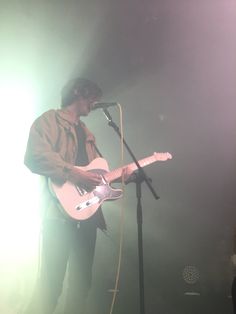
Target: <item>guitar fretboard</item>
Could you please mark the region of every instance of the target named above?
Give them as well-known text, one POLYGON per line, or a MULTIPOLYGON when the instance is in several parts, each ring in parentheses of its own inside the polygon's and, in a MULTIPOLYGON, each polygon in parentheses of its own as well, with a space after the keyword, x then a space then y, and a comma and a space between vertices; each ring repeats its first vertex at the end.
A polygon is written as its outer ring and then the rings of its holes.
MULTIPOLYGON (((115 181, 116 180, 122 176, 122 169, 126 168, 127 167, 133 171, 134 171, 138 168, 137 167, 135 163, 131 163, 126 166, 118 168, 112 171, 105 174, 105 179, 109 182, 115 181)), ((138 161, 141 167, 144 167, 148 165, 157 161, 158 161, 157 154, 153 154, 155 155, 150 156, 138 161)))

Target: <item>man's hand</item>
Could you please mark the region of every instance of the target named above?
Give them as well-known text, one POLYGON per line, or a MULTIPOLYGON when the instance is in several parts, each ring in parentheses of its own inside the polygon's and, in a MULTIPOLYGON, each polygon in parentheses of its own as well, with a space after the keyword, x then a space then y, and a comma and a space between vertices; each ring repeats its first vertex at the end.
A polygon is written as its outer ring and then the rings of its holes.
POLYGON ((81 187, 86 189, 87 190, 91 190, 93 189, 100 184, 102 180, 101 175, 91 172, 82 170, 76 167, 74 167, 70 174, 69 178, 69 182, 70 181, 75 184, 80 186, 81 187))

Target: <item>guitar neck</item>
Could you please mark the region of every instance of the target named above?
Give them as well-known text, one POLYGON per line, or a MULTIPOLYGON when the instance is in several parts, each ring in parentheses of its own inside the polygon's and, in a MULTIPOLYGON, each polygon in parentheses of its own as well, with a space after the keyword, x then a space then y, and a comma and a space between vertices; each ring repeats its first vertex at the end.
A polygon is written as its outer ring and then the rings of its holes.
MULTIPOLYGON (((105 174, 105 179, 109 182, 115 181, 115 180, 119 179, 122 175, 122 170, 127 167, 132 171, 134 171, 137 169, 137 165, 135 163, 131 163, 126 166, 118 168, 112 171, 105 174)), ((142 168, 148 165, 157 161, 156 157, 153 155, 140 160, 138 162, 142 168)))

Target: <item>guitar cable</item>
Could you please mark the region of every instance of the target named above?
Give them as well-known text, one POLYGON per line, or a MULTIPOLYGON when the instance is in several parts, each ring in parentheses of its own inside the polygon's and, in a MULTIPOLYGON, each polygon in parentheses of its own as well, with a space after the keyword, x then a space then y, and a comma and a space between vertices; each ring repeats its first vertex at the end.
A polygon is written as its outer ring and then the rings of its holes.
MULTIPOLYGON (((124 173, 122 172, 121 182, 122 184, 122 189, 123 193, 122 202, 120 208, 120 239, 119 244, 118 259, 116 273, 114 289, 108 290, 113 293, 113 295, 109 314, 112 314, 118 290, 118 286, 120 277, 121 264, 123 247, 124 235, 124 189, 125 185, 124 178, 124 173)), ((124 137, 123 126, 123 117, 122 108, 120 104, 118 103, 119 110, 120 124, 121 142, 120 140, 121 150, 121 162, 122 168, 124 165, 124 145, 123 141, 124 137)))

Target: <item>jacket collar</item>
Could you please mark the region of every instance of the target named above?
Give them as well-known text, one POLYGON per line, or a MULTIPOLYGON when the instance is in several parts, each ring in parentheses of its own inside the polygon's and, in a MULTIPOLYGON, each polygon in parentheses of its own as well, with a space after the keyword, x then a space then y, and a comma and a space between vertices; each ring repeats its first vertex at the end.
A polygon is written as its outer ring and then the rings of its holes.
POLYGON ((74 133, 74 126, 79 122, 83 128, 85 132, 86 136, 86 141, 95 141, 95 137, 94 136, 87 128, 84 122, 80 121, 75 121, 74 119, 68 111, 62 109, 58 109, 57 111, 56 109, 56 114, 59 119, 61 125, 63 125, 63 127, 73 133, 74 133))
POLYGON ((71 125, 76 124, 77 121, 75 121, 72 115, 67 111, 63 109, 59 109, 55 111, 57 112, 56 113, 58 117, 64 121, 65 121, 71 125))

